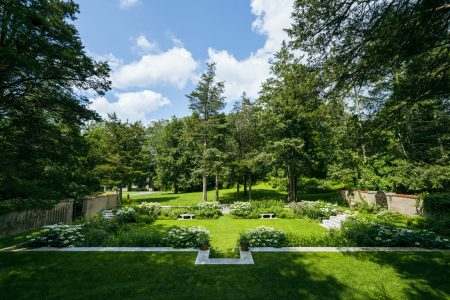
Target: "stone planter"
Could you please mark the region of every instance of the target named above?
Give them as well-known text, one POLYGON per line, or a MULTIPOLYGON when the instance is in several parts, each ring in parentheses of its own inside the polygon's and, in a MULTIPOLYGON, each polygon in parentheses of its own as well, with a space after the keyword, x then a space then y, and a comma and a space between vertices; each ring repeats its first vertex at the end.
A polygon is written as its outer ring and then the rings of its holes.
POLYGON ((200 250, 205 251, 209 249, 209 244, 208 243, 204 243, 206 244, 202 244, 200 247, 200 250))

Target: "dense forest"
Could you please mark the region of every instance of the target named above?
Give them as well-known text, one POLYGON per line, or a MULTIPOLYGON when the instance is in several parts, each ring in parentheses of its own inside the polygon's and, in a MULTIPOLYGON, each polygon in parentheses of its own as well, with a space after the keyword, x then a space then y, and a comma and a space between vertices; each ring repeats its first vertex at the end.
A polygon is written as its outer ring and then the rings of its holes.
POLYGON ((109 68, 107 62, 97 62, 88 56, 73 23, 79 6, 71 1, 53 1, 37 0, 13 1, 1 0, 0 8, 0 207, 5 210, 44 205, 50 200, 72 197, 76 198, 102 191, 134 186, 179 192, 215 190, 225 187, 244 189, 251 198, 251 186, 258 181, 266 181, 276 188, 288 190, 288 201, 296 201, 305 183, 315 182, 317 190, 338 188, 383 190, 407 193, 450 191, 450 32, 450 7, 445 0, 427 1, 392 0, 388 1, 299 0, 295 2, 291 28, 286 28, 290 38, 271 61, 271 77, 264 81, 258 99, 251 99, 243 92, 241 99, 224 99, 225 83, 216 79, 214 62, 210 62, 191 93, 186 96, 186 104, 192 113, 187 117, 156 121, 149 124, 121 120, 114 114, 103 120, 89 108, 87 92, 105 93, 110 89, 109 68), (235 103, 227 110, 226 103, 235 103))

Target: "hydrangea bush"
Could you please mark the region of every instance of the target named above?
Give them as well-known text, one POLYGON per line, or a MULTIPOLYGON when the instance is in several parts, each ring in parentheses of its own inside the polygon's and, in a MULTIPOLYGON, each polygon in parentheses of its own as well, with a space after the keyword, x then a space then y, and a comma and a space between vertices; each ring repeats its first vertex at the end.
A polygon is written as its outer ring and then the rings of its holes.
POLYGON ((203 203, 198 203, 194 208, 192 213, 194 213, 196 218, 199 219, 213 219, 217 218, 222 215, 218 204, 217 202, 201 202, 203 203))
POLYGON ((82 233, 83 225, 52 225, 40 231, 27 236, 25 244, 28 247, 67 247, 82 246, 84 240, 84 236, 82 233))
POLYGON ((252 213, 252 207, 250 203, 248 202, 243 202, 237 201, 239 202, 234 202, 234 203, 230 205, 230 214, 237 217, 246 218, 250 218, 252 213))
POLYGON ((135 222, 136 220, 137 212, 134 208, 127 206, 125 207, 119 208, 116 212, 116 216, 120 221, 127 222, 135 222))
POLYGON ((198 226, 199 227, 177 227, 170 229, 167 233, 167 237, 165 238, 166 244, 175 248, 196 248, 200 247, 205 244, 209 244, 210 237, 208 230, 202 227, 198 226))
POLYGON ((355 244, 357 246, 379 246, 402 247, 414 247, 435 248, 450 249, 450 242, 448 238, 444 238, 429 230, 413 230, 404 228, 394 227, 368 220, 368 219, 351 216, 342 225, 341 230, 344 237, 355 244))
POLYGON ((287 238, 285 233, 281 230, 274 228, 266 226, 260 226, 254 229, 250 229, 243 234, 241 234, 240 242, 248 242, 251 247, 280 247, 284 246, 287 242, 287 238))
POLYGON ((157 217, 161 212, 162 208, 160 204, 156 202, 141 202, 137 207, 137 211, 142 214, 150 215, 152 217, 156 219, 157 217))
POLYGON ((336 204, 329 203, 321 201, 302 201, 298 202, 293 202, 288 205, 298 217, 305 217, 318 220, 327 219, 331 216, 334 216, 338 214, 338 208, 336 204))

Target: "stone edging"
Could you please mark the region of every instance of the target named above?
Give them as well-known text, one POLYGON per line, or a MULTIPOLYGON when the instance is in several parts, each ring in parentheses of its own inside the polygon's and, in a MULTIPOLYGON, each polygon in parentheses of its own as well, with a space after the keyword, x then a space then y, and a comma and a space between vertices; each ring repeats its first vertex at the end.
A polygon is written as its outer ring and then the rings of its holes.
POLYGON ((280 248, 268 247, 251 247, 249 251, 256 252, 450 252, 450 250, 442 249, 429 249, 413 247, 284 247, 280 248))

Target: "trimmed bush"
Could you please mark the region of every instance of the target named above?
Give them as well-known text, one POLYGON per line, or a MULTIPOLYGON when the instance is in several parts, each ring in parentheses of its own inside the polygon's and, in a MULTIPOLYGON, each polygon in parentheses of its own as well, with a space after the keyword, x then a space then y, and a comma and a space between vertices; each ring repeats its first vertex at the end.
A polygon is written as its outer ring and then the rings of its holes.
POLYGON ((241 233, 240 241, 248 241, 250 247, 281 247, 285 246, 287 242, 287 238, 285 233, 281 230, 275 228, 264 226, 260 226, 254 229, 251 229, 242 234, 241 233))
POLYGON ((450 193, 435 193, 433 194, 428 194, 423 197, 423 207, 425 212, 432 217, 437 217, 444 216, 448 218, 450 217, 450 193))
POLYGON ((162 208, 160 204, 156 202, 141 202, 136 208, 137 212, 141 214, 144 214, 149 215, 154 219, 158 218, 157 217, 161 212, 162 208))
POLYGON ((128 223, 129 222, 136 222, 137 211, 133 208, 128 206, 124 206, 126 207, 119 208, 116 213, 116 217, 119 221, 128 223))
POLYGON ((209 244, 210 239, 208 230, 202 227, 198 226, 199 227, 175 227, 169 230, 165 239, 167 245, 171 246, 175 248, 198 248, 205 244, 209 244))
POLYGON ((42 230, 33 234, 26 236, 26 240, 25 245, 29 247, 68 247, 81 246, 84 241, 84 236, 82 233, 83 225, 53 225, 50 227, 42 230))
POLYGON ((295 202, 288 204, 289 208, 293 210, 294 214, 302 218, 306 217, 312 219, 318 220, 330 218, 328 217, 332 216, 337 215, 338 211, 337 205, 321 201, 301 201, 299 202, 295 202))

